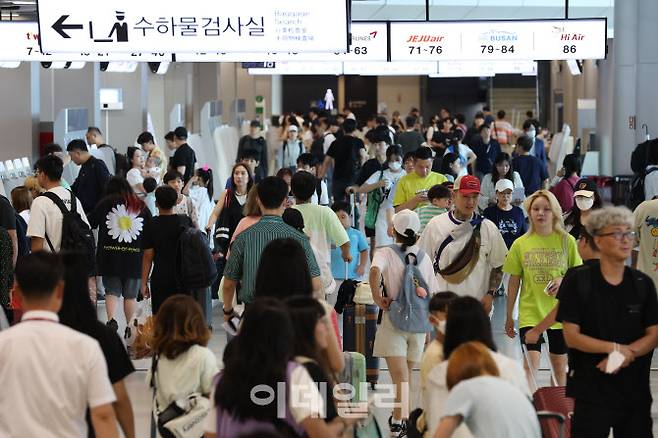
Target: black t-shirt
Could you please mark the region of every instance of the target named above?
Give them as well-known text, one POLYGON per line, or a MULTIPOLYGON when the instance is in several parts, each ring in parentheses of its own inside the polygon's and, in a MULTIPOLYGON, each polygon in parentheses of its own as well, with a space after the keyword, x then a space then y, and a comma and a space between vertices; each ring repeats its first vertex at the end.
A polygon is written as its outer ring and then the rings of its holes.
MULTIPOLYGON (((658 324, 658 302, 655 289, 651 278, 626 266, 623 282, 616 286, 609 284, 602 275, 598 261, 589 261, 585 267, 571 268, 565 275, 558 294, 559 305, 557 321, 578 324, 582 334, 601 340, 627 345, 643 337, 646 328, 658 324), (578 270, 587 270, 589 288, 584 287, 577 280, 578 270), (633 275, 642 278, 638 283, 642 288, 641 292, 636 285, 633 275)), ((573 349, 569 349, 569 370, 567 382, 567 396, 610 406, 632 406, 636 404, 650 402, 651 398, 649 376, 652 352, 642 357, 636 358, 628 367, 620 369, 617 374, 609 375, 600 371, 595 367, 608 355, 587 353, 573 349)))
POLYGON ((523 210, 517 206, 512 206, 512 209, 508 211, 501 210, 497 205, 493 205, 486 208, 483 213, 484 217, 492 221, 498 228, 505 242, 508 249, 509 249, 515 240, 525 234, 527 227, 523 210))
POLYGON ((181 166, 185 166, 185 172, 183 176, 184 183, 186 184, 193 175, 195 170, 194 168, 196 161, 196 157, 193 149, 186 143, 177 148, 173 156, 170 164, 171 168, 175 170, 181 166))
POLYGON ((360 149, 366 149, 362 140, 351 135, 344 135, 332 142, 326 154, 334 159, 334 172, 333 174, 334 180, 352 182, 356 177, 357 170, 360 162, 360 149))
POLYGON ((388 169, 388 162, 381 163, 375 158, 366 161, 363 165, 356 179, 355 184, 360 185, 364 184, 368 179, 371 176, 376 172, 388 169))
POLYGON ((303 365, 306 369, 308 373, 321 391, 322 395, 322 389, 319 384, 324 383, 326 386, 326 399, 324 400, 326 408, 326 414, 325 421, 329 422, 338 416, 337 411, 333 397, 333 387, 329 384, 329 380, 323 369, 315 362, 305 362, 303 365))
POLYGON ((419 148, 424 141, 425 143, 425 139, 418 131, 412 130, 414 131, 407 131, 401 132, 398 136, 398 141, 402 148, 402 153, 405 154, 409 152, 413 152, 419 148))
MULTIPOLYGON (((119 335, 113 329, 98 321, 92 327, 88 327, 82 332, 95 339, 99 344, 103 353, 107 366, 109 378, 112 385, 122 380, 135 371, 134 367, 119 335)), ((96 437, 90 420, 89 411, 87 411, 88 433, 89 438, 96 437)))
POLYGON ((4 196, 0 196, 0 227, 4 228, 8 230, 16 230, 16 213, 9 200, 4 196))
POLYGON ((144 229, 152 216, 150 210, 143 203, 141 212, 137 213, 127 211, 123 197, 112 196, 104 198, 89 215, 88 219, 92 228, 98 227, 99 231, 96 258, 98 275, 111 276, 123 278, 141 278, 142 243, 144 229))
POLYGON ((151 275, 151 287, 153 314, 156 313, 162 303, 166 298, 177 293, 178 289, 176 278, 176 257, 178 246, 178 242, 183 226, 193 227, 190 217, 183 215, 168 215, 155 217, 144 227, 143 244, 144 250, 154 249, 153 268, 151 275))
POLYGON ((106 165, 103 161, 91 156, 81 167, 78 176, 71 187, 73 194, 79 199, 86 214, 91 212, 104 195, 107 183, 111 177, 106 165))

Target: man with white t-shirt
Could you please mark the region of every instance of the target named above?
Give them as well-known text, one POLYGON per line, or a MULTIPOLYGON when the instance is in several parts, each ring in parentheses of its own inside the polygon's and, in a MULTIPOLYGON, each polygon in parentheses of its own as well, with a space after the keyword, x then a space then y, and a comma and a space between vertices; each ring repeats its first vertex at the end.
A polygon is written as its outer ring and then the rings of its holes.
POLYGON ((507 248, 500 232, 495 224, 489 220, 483 218, 475 213, 480 192, 480 181, 471 174, 457 178, 454 185, 454 210, 435 217, 428 223, 419 240, 419 247, 432 257, 440 290, 449 290, 461 295, 469 295, 481 300, 487 312, 491 311, 494 294, 502 279, 502 267, 507 254, 507 248))
MULTIPOLYGON (((30 219, 27 230, 27 236, 31 238, 31 247, 33 252, 43 250, 47 251, 58 252, 61 244, 63 216, 56 204, 45 196, 39 196, 34 199, 31 208, 30 219)), ((74 196, 71 191, 61 187, 61 177, 63 170, 63 162, 58 156, 48 155, 38 160, 35 165, 37 181, 42 188, 57 195, 70 210, 71 206, 71 200, 74 196)), ((88 224, 87 218, 83 210, 81 202, 76 197, 76 210, 84 222, 88 224)))
POLYGON ((60 323, 57 314, 62 305, 64 290, 64 268, 60 256, 41 251, 24 256, 18 263, 15 272, 15 292, 21 300, 24 312, 20 323, 0 333, 0 386, 4 395, 0 399, 0 437, 53 437, 82 438, 88 436, 86 413, 88 407, 94 432, 97 437, 118 437, 116 418, 113 407, 116 398, 109 379, 105 358, 97 341, 60 323))

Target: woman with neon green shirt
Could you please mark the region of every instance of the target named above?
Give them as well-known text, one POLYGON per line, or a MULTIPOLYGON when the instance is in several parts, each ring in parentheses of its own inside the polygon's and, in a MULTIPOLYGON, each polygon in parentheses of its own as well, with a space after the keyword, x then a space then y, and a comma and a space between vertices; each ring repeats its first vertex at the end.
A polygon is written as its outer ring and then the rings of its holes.
MULTIPOLYGON (((515 337, 513 314, 514 306, 520 286, 521 290, 519 306, 519 334, 521 342, 525 344, 525 333, 540 323, 557 303, 556 296, 564 274, 570 268, 582 264, 575 239, 565 231, 559 203, 553 194, 546 190, 539 190, 526 199, 524 203, 525 210, 529 213, 530 224, 528 232, 513 243, 502 270, 511 275, 508 288, 506 332, 511 338, 515 337)), ((550 359, 559 385, 566 385, 567 348, 563 337, 561 324, 555 323, 546 332, 549 344, 550 359)), ((529 354, 530 361, 535 373, 539 367, 542 339, 536 344, 526 344, 529 354)), ((524 363, 527 374, 529 364, 524 363)))

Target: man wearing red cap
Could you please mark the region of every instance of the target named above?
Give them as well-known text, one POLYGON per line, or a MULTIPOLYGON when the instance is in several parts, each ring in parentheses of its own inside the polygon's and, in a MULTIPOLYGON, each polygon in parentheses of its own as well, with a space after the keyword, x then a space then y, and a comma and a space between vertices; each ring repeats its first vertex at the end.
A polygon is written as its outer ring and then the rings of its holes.
POLYGON ((494 292, 500 284, 502 277, 502 268, 507 252, 507 248, 500 232, 494 223, 475 213, 480 193, 480 181, 470 174, 457 178, 454 187, 454 210, 435 217, 428 223, 419 240, 419 247, 432 257, 440 290, 449 290, 461 295, 469 295, 481 300, 487 312, 491 310, 494 292))

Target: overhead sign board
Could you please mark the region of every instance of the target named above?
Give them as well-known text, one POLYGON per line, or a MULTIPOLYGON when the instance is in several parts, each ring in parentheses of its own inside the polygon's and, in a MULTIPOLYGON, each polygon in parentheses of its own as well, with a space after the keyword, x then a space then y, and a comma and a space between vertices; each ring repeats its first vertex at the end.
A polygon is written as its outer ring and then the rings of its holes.
POLYGON ((343 65, 344 74, 370 76, 422 76, 437 73, 437 62, 423 61, 417 62, 345 62, 343 65))
POLYGON ((594 19, 506 21, 419 22, 391 22, 390 30, 391 61, 489 60, 557 60, 580 59, 603 59, 606 55, 606 18, 594 19))
POLYGON ((324 53, 306 52, 289 52, 217 53, 176 53, 176 61, 181 62, 264 62, 269 61, 273 62, 286 61, 357 61, 361 62, 366 61, 371 62, 386 61, 388 52, 388 38, 386 22, 352 22, 351 27, 351 42, 347 53, 333 52, 324 53))
POLYGON ((36 22, 27 22, 17 21, 15 22, 0 22, 0 39, 3 43, 3 48, 0 52, 0 61, 20 61, 53 62, 67 61, 74 62, 85 61, 89 62, 116 61, 127 61, 158 62, 171 61, 171 54, 165 53, 93 53, 89 52, 81 53, 60 53, 54 54, 42 52, 40 48, 38 26, 36 22))
POLYGON ((111 1, 65 0, 38 0, 38 12, 42 49, 51 52, 162 52, 177 53, 203 51, 240 52, 286 51, 337 52, 346 51, 348 43, 348 0, 278 0, 274 1, 252 0, 230 1, 189 0, 182 2, 151 0, 115 0, 111 1))
POLYGON ((249 74, 256 75, 313 75, 339 75, 343 74, 343 62, 298 62, 294 62, 277 62, 275 68, 251 68, 248 70, 249 74))

